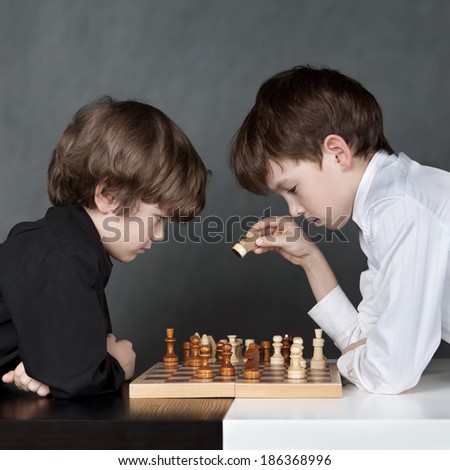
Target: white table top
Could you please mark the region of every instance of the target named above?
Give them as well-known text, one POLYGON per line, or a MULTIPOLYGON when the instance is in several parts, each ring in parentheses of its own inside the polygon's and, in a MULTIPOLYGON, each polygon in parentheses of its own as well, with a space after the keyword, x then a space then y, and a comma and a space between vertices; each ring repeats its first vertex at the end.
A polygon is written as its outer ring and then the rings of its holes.
POLYGON ((224 449, 285 449, 419 449, 450 449, 450 359, 435 359, 430 364, 416 387, 399 395, 377 395, 362 391, 350 384, 343 386, 343 397, 338 399, 235 399, 223 422, 223 441, 224 449))

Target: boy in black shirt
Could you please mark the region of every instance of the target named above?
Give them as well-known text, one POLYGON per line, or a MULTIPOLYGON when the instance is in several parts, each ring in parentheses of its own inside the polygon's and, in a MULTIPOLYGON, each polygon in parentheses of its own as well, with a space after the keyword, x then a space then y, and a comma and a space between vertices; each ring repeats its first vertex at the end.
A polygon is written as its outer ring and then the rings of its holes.
POLYGON ((111 332, 111 323, 104 291, 112 268, 109 256, 123 262, 129 262, 150 248, 153 241, 163 238, 165 218, 188 220, 204 208, 207 172, 199 156, 186 136, 166 115, 152 106, 134 101, 115 101, 105 98, 80 109, 67 127, 53 153, 48 172, 48 194, 53 205, 41 220, 17 224, 0 247, 0 369, 6 382, 15 382, 18 387, 45 395, 50 391, 54 396, 66 398, 115 391, 134 374, 135 354, 129 341, 116 339, 111 332), (19 364, 15 371, 10 370, 19 364))

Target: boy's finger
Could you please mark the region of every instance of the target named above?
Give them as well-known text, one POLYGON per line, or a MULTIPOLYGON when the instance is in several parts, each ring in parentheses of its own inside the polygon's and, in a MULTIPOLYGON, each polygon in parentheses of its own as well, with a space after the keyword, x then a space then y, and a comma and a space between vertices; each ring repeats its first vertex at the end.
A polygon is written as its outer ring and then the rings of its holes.
POLYGON ((44 397, 50 394, 50 390, 48 386, 44 384, 42 384, 38 389, 36 392, 38 396, 43 397, 44 397))
POLYGON ((10 371, 6 373, 2 376, 2 381, 5 383, 12 383, 14 380, 14 371, 10 371))

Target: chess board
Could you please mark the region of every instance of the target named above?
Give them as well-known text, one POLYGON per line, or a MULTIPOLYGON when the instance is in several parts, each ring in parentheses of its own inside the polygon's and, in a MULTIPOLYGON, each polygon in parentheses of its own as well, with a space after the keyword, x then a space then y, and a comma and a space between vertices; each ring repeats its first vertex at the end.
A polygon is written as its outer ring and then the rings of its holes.
POLYGON ((236 375, 232 377, 224 377, 219 375, 220 363, 214 363, 210 364, 214 374, 212 379, 198 379, 196 375, 197 369, 180 364, 173 368, 166 368, 163 363, 157 363, 130 383, 129 391, 130 398, 213 398, 230 397, 237 398, 241 397, 252 398, 338 398, 342 397, 342 383, 340 375, 335 364, 329 364, 325 370, 317 370, 307 369, 307 375, 305 379, 287 379, 287 366, 276 366, 265 363, 260 364, 261 379, 255 380, 243 379, 244 363, 234 364, 236 371, 236 375))

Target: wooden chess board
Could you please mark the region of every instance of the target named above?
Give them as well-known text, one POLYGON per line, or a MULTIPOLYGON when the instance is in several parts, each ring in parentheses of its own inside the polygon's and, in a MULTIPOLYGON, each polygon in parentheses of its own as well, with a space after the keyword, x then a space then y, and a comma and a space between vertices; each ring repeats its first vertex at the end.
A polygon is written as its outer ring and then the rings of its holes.
POLYGON ((260 364, 261 379, 255 380, 243 379, 244 363, 234 364, 237 374, 233 377, 223 377, 219 375, 220 363, 211 363, 214 375, 212 379, 198 379, 196 375, 197 369, 180 364, 173 368, 166 368, 163 363, 157 363, 130 383, 129 391, 130 398, 217 398, 221 397, 272 398, 342 398, 342 383, 340 375, 335 364, 329 364, 325 370, 312 370, 308 368, 306 379, 287 379, 287 366, 276 366, 265 363, 260 364))

